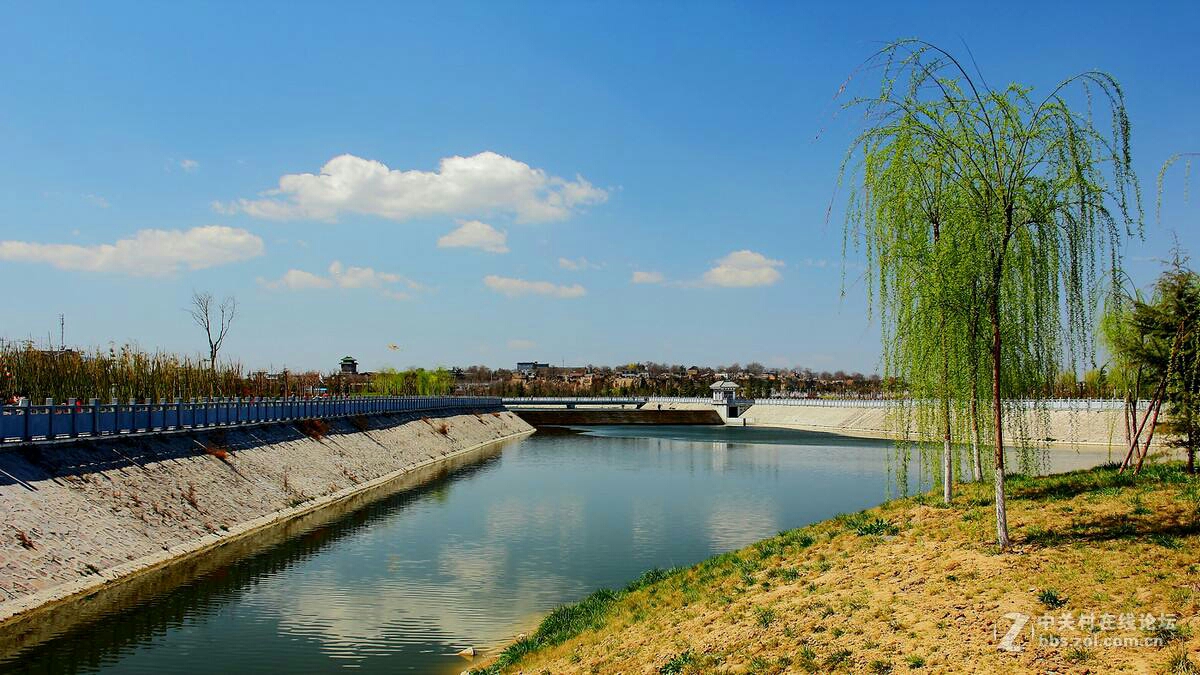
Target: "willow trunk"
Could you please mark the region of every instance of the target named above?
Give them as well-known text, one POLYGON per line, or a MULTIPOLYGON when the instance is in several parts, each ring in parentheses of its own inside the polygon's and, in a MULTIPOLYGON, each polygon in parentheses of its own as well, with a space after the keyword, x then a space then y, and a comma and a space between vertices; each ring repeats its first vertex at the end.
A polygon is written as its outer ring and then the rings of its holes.
POLYGON ((943 412, 945 420, 943 443, 942 465, 943 473, 943 500, 945 504, 950 504, 952 500, 952 481, 953 477, 952 464, 952 438, 950 420, 950 411, 949 398, 944 399, 943 412))
MULTIPOLYGON (((973 393, 970 402, 970 413, 972 427, 971 432, 972 464, 973 479, 975 483, 983 480, 982 471, 981 451, 979 443, 980 437, 978 411, 977 394, 973 393)), ((973 378, 973 385, 975 381, 973 378)))
POLYGON ((995 511, 997 535, 997 542, 1001 550, 1006 550, 1011 544, 1008 531, 1005 492, 1005 479, 1001 387, 1001 344, 999 287, 1000 273, 996 272, 993 296, 990 301, 990 316, 992 331, 991 359, 992 363, 992 386, 994 434, 994 467, 995 511))

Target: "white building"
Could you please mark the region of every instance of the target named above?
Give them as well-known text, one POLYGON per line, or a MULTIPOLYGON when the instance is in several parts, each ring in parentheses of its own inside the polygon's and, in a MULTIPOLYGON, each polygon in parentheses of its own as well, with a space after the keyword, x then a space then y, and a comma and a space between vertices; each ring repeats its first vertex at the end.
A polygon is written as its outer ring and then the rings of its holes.
POLYGON ((714 404, 731 404, 735 401, 737 391, 741 386, 731 381, 722 380, 710 385, 714 404))

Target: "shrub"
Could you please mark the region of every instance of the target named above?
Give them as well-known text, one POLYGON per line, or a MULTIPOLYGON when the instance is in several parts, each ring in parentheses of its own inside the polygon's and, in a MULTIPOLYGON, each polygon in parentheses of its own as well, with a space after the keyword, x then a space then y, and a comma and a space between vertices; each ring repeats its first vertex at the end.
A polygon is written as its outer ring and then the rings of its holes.
POLYGON ((327 434, 329 430, 329 424, 325 420, 317 419, 310 419, 308 420, 301 420, 296 423, 296 428, 300 430, 303 434, 315 440, 321 441, 327 434))
POLYGON ((184 499, 194 508, 199 509, 198 501, 195 487, 193 483, 189 483, 187 491, 184 494, 184 499))
POLYGON ((898 531, 898 527, 884 519, 876 517, 863 521, 853 528, 855 533, 860 536, 872 536, 895 535, 898 531))
POLYGON ((1200 667, 1190 660, 1186 649, 1176 649, 1172 653, 1168 661, 1167 668, 1167 672, 1173 675, 1200 675, 1200 667))
POLYGON ((1155 533, 1148 536, 1150 542, 1167 549, 1172 550, 1178 550, 1182 548, 1182 545, 1179 540, 1172 536, 1164 533, 1155 533))
POLYGON ((694 658, 691 651, 687 650, 674 657, 661 667, 658 672, 662 675, 678 675, 683 673, 685 667, 693 662, 694 658))
POLYGON ((28 550, 34 550, 36 547, 32 540, 26 532, 14 526, 16 531, 18 540, 23 547, 28 550))
POLYGON ((773 609, 761 607, 756 607, 754 611, 756 617, 756 621, 759 626, 763 628, 768 628, 774 621, 776 617, 776 613, 773 609))
POLYGON ((852 652, 847 649, 842 649, 831 653, 824 659, 824 664, 827 669, 833 670, 846 663, 852 657, 852 652))
POLYGON ((876 675, 886 675, 892 672, 893 668, 893 664, 889 661, 878 659, 870 663, 868 668, 870 672, 876 675))
POLYGON ((1043 589, 1038 596, 1038 600, 1046 607, 1050 609, 1056 609, 1066 605, 1066 599, 1060 596, 1056 590, 1052 589, 1043 589))

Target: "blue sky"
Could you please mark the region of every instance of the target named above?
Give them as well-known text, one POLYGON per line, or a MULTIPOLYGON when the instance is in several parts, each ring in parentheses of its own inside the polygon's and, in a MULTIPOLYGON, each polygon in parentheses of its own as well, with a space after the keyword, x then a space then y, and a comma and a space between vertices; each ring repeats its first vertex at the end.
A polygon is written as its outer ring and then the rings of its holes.
POLYGON ((144 347, 196 353, 204 343, 184 311, 193 288, 237 296, 242 310, 225 352, 251 366, 332 369, 343 354, 354 354, 365 367, 482 363, 505 367, 520 359, 613 364, 636 360, 715 364, 759 360, 769 365, 874 371, 879 337, 853 269, 842 297, 840 198, 826 223, 838 163, 855 128, 831 100, 845 77, 881 43, 913 35, 959 50, 965 40, 991 84, 1018 81, 1043 89, 1080 70, 1099 68, 1116 74, 1128 93, 1136 163, 1147 195, 1147 236, 1125 250, 1137 280, 1152 280, 1175 232, 1193 255, 1200 256, 1200 204, 1183 202, 1182 170, 1171 174, 1162 224, 1153 220, 1154 176, 1169 154, 1200 149, 1200 64, 1193 43, 1200 13, 1195 3, 1034 3, 1001 11, 960 3, 806 4, 662 3, 287 3, 4 3, 0 14, 0 268, 7 283, 0 336, 46 340, 65 313, 68 343, 86 346, 133 340, 144 347))

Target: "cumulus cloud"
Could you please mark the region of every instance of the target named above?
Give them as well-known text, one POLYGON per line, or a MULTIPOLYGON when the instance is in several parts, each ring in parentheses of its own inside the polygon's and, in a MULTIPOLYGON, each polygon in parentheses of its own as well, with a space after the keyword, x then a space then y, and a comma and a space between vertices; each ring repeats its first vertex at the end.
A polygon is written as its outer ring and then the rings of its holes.
POLYGON ((600 269, 602 265, 589 261, 586 257, 582 257, 575 259, 570 259, 561 257, 557 259, 559 267, 566 270, 575 271, 580 271, 592 269, 600 269))
POLYGON ((246 260, 261 255, 264 250, 263 239, 245 230, 215 225, 182 230, 147 229, 138 231, 132 238, 118 240, 112 244, 84 245, 43 243, 20 241, 0 241, 0 260, 46 263, 60 269, 142 276, 167 276, 183 270, 198 270, 246 260))
POLYGON ((363 288, 380 289, 383 295, 396 299, 407 299, 412 296, 398 288, 404 288, 410 290, 421 290, 421 284, 394 273, 382 272, 369 267, 346 266, 336 260, 329 265, 325 276, 298 269, 290 269, 277 279, 271 280, 258 280, 262 285, 273 290, 290 290, 294 291, 333 288, 354 289, 363 288))
POLYGON ((198 161, 191 159, 181 159, 178 164, 181 169, 187 172, 192 172, 199 168, 200 165, 198 161))
POLYGON ((333 281, 329 278, 298 269, 289 269, 280 279, 267 282, 263 284, 272 289, 304 290, 305 289, 328 288, 334 286, 333 281))
POLYGON ((785 266, 782 261, 770 259, 759 253, 748 250, 733 251, 716 262, 716 266, 704 273, 703 280, 706 285, 726 287, 747 287, 772 285, 782 278, 778 268, 785 266))
POLYGON ((550 175, 543 170, 493 152, 483 152, 469 157, 454 156, 442 159, 436 171, 392 169, 381 162, 346 154, 335 157, 325 164, 318 173, 287 174, 280 178, 278 188, 262 193, 258 199, 241 199, 232 203, 215 203, 213 207, 224 213, 240 212, 256 217, 278 219, 309 219, 335 221, 343 213, 374 215, 396 221, 441 215, 464 216, 494 213, 512 214, 521 222, 564 220, 581 207, 604 202, 609 194, 578 175, 572 180, 550 175))
POLYGON ((531 340, 525 339, 510 339, 507 343, 508 349, 519 350, 527 350, 536 348, 537 343, 531 340))
POLYGON ((532 294, 563 298, 577 298, 586 295, 586 290, 583 286, 576 284, 570 286, 558 285, 545 281, 531 281, 494 275, 490 275, 484 278, 485 285, 489 288, 510 297, 515 297, 532 294))
POLYGON ((631 278, 631 282, 635 284, 656 284, 664 282, 664 277, 661 273, 652 271, 634 271, 631 278))
POLYGON ((477 220, 459 221, 460 226, 437 240, 437 247, 442 248, 476 248, 492 253, 504 254, 508 252, 506 232, 497 230, 488 224, 477 220))

